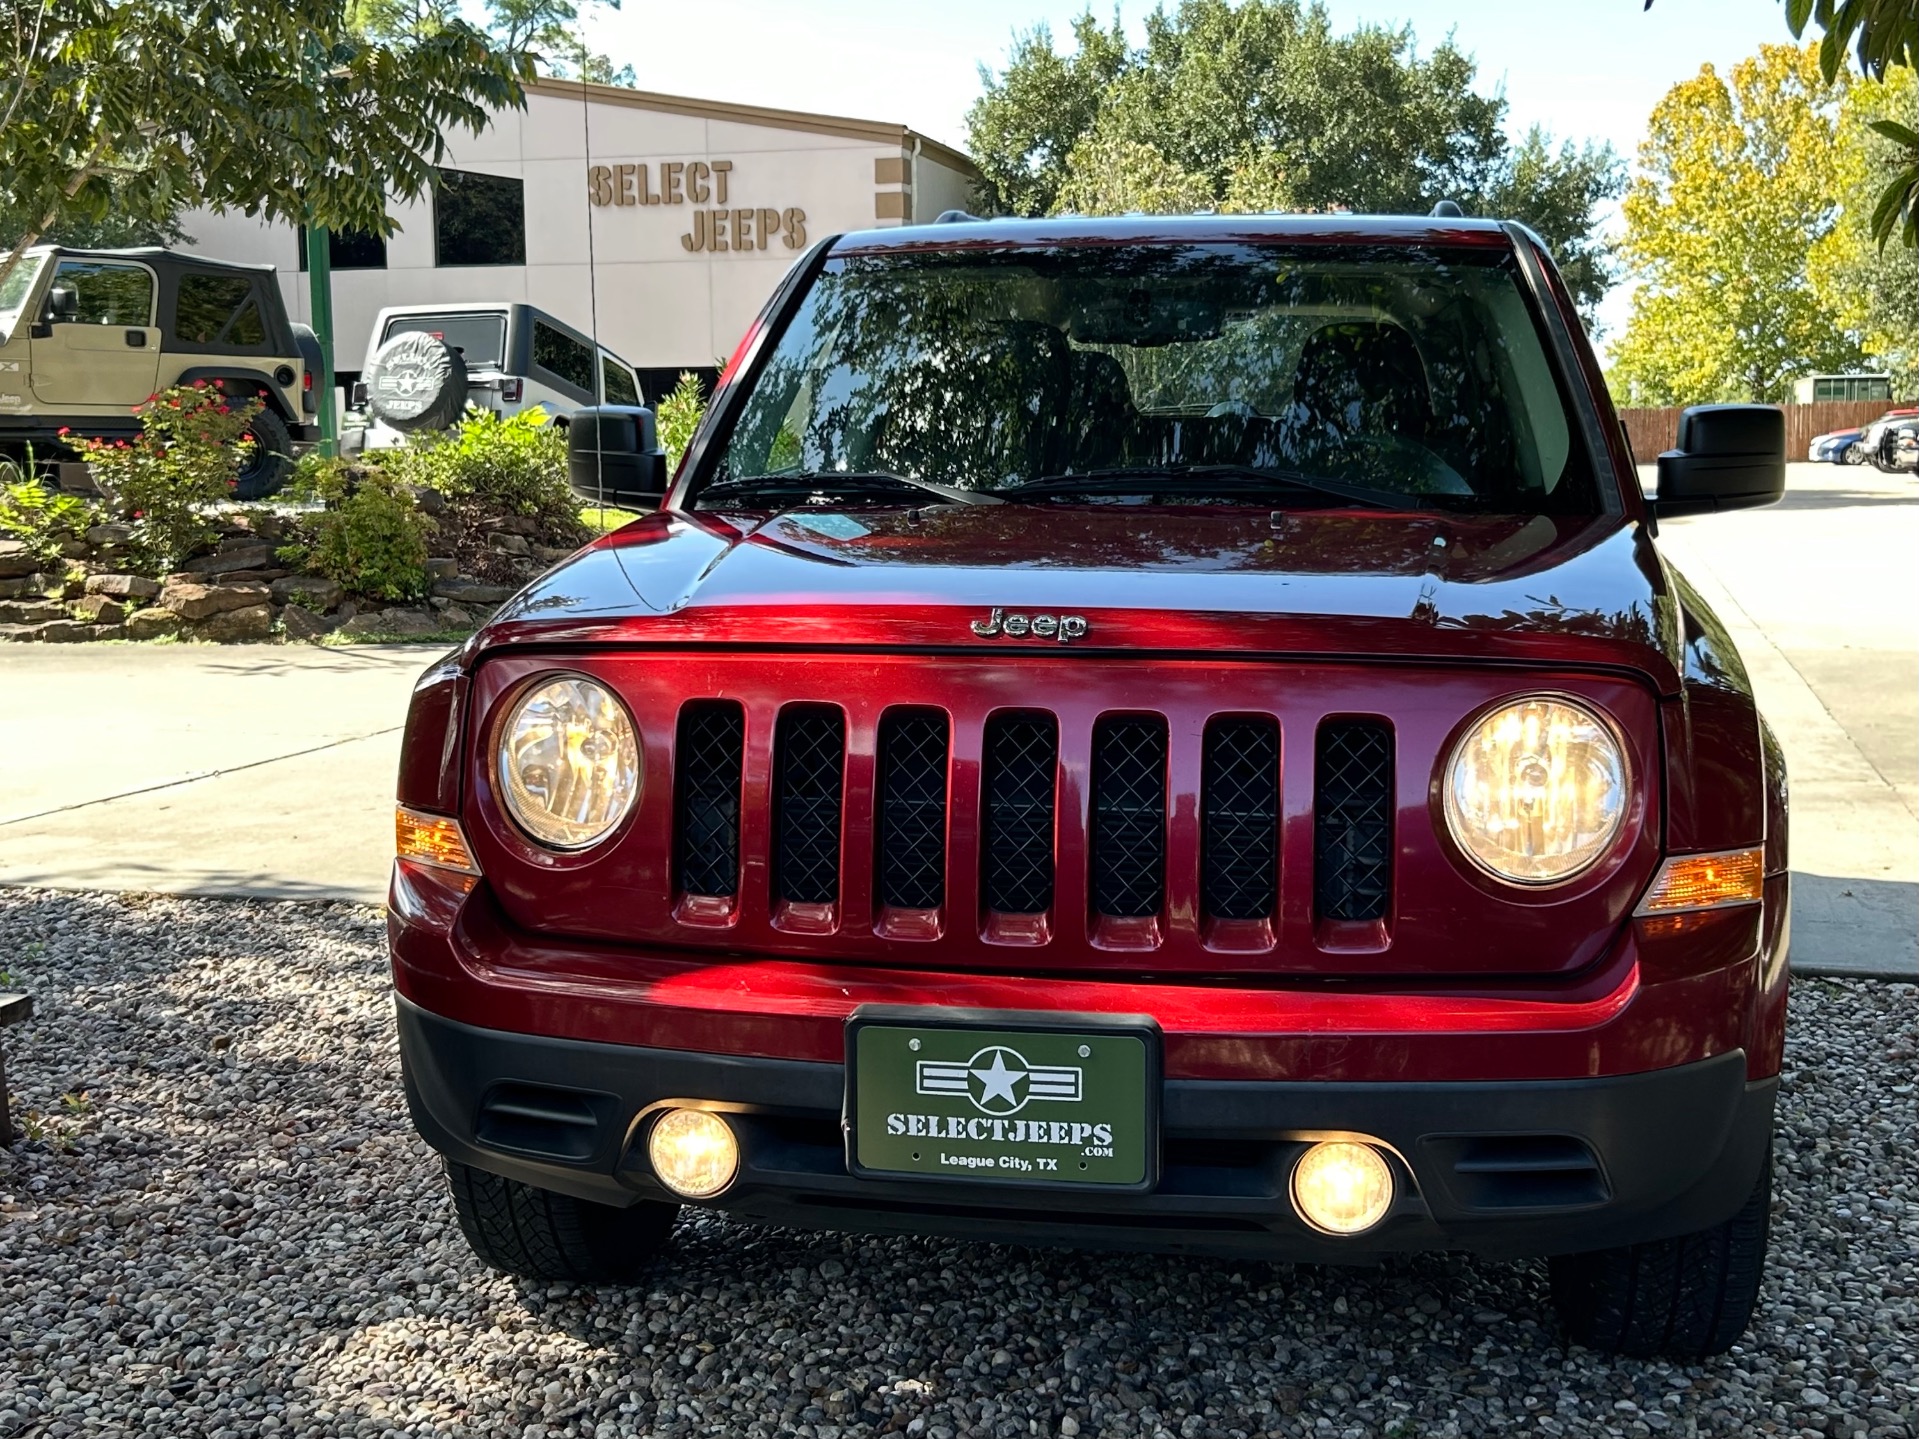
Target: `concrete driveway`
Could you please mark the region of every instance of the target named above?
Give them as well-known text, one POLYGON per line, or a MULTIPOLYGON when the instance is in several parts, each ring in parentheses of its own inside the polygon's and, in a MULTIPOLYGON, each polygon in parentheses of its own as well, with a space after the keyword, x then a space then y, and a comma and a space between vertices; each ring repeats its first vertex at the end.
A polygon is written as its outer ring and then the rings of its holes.
MULTIPOLYGON (((380 901, 391 849, 391 805, 400 731, 412 680, 436 655, 429 647, 11 646, 0 652, 0 747, 11 781, 0 792, 0 883, 380 901)), ((1861 469, 1793 465, 1787 502, 1772 509, 1668 523, 1665 549, 1731 626, 1792 769, 1795 956, 1800 966, 1919 975, 1919 559, 1919 484, 1861 469)))

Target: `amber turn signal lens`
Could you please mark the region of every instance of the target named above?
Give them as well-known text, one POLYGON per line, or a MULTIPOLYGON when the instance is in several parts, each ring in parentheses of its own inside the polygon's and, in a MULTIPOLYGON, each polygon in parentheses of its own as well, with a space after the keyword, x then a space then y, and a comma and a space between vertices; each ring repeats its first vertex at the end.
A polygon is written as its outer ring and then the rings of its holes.
POLYGON ((1760 902, 1763 892, 1763 851, 1753 848, 1709 854, 1668 857, 1635 913, 1643 917, 1760 902))
POLYGON ((396 809, 396 853, 398 858, 476 876, 480 873, 456 820, 411 809, 399 805, 396 809))

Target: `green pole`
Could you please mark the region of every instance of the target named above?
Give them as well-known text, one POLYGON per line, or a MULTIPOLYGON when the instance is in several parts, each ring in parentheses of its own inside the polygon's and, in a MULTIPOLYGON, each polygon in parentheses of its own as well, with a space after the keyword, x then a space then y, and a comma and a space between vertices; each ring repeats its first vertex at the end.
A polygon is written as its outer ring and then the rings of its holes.
POLYGON ((333 325, 329 230, 310 224, 306 230, 306 249, 309 275, 311 326, 317 338, 322 357, 320 373, 315 377, 315 398, 318 406, 322 454, 331 459, 339 454, 339 419, 334 406, 333 325))

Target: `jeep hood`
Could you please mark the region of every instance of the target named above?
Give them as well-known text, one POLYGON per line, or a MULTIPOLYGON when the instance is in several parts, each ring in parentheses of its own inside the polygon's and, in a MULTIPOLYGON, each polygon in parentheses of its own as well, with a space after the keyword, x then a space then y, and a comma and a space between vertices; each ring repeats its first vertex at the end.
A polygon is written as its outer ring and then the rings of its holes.
POLYGON ((1451 514, 1063 506, 1004 505, 800 510, 773 515, 658 512, 597 541, 517 594, 472 643, 469 653, 499 645, 574 643, 847 649, 851 647, 1268 654, 1384 659, 1459 658, 1637 669, 1668 694, 1678 688, 1681 663, 1676 602, 1644 529, 1619 517, 1464 516, 1451 514), (974 634, 995 607, 1007 613, 1084 616, 1086 634, 1075 640, 974 634))

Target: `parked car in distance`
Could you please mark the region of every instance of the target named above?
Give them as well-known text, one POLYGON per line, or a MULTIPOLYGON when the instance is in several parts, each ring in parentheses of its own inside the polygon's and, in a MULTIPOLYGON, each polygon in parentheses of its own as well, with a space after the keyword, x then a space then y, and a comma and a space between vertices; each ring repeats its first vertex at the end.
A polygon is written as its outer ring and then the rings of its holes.
POLYGON ((15 467, 70 456, 62 435, 129 439, 140 430, 134 411, 156 391, 201 380, 241 399, 261 398, 263 407, 253 426, 254 446, 234 492, 238 499, 259 499, 276 492, 290 475, 296 444, 319 438, 313 383, 321 355, 312 330, 289 321, 273 267, 235 264, 158 248, 91 250, 43 245, 27 249, 0 289, 0 462, 15 467))
POLYGON ((1773 503, 1785 490, 1785 417, 1768 405, 1689 408, 1646 496, 1572 301, 1539 238, 1513 222, 1343 215, 956 221, 830 237, 793 267, 753 327, 670 483, 645 407, 582 410, 568 436, 576 489, 649 512, 539 578, 417 683, 404 735, 388 925, 406 1094, 474 1251, 495 1268, 548 1280, 632 1283, 688 1204, 770 1224, 1334 1262, 1436 1250, 1546 1261, 1567 1333, 1600 1349, 1697 1357, 1732 1346, 1752 1315, 1764 1268, 1787 983, 1786 773, 1725 627, 1658 549, 1659 520, 1773 503))
POLYGON ((1919 466, 1919 407, 1903 407, 1888 411, 1865 429, 1856 448, 1863 460, 1868 460, 1883 473, 1897 473, 1910 471, 1919 466))
POLYGON ((1814 436, 1809 445, 1806 459, 1811 463, 1862 464, 1867 459, 1860 445, 1864 429, 1854 428, 1814 436))
POLYGON ((450 428, 471 404, 506 417, 536 406, 562 426, 573 411, 596 404, 640 405, 641 391, 633 366, 588 336, 543 310, 524 303, 388 307, 379 312, 368 343, 362 379, 355 387, 351 403, 365 415, 363 447, 375 450, 403 444, 412 433, 450 428))

